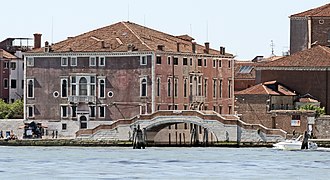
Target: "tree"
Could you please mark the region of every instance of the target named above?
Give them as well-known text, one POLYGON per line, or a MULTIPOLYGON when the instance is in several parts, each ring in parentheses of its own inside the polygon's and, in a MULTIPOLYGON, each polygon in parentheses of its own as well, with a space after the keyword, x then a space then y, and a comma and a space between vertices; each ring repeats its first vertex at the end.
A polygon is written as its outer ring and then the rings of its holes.
POLYGON ((299 110, 314 110, 316 113, 316 117, 320 117, 318 116, 323 115, 325 114, 325 109, 323 106, 321 109, 321 107, 310 104, 306 104, 308 105, 305 105, 299 108, 299 110))
POLYGON ((24 104, 22 100, 17 100, 13 103, 9 104, 5 103, 1 98, 0 100, 0 119, 18 119, 23 118, 23 114, 24 104))

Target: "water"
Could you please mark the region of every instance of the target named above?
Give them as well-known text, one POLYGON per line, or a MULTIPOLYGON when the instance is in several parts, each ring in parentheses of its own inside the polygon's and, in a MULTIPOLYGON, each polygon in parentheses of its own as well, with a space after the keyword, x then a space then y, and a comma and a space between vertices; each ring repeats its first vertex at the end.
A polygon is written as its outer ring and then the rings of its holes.
POLYGON ((330 150, 306 151, 284 151, 265 148, 148 148, 144 150, 134 150, 130 148, 114 147, 7 147, 0 147, 0 179, 291 179, 330 179, 330 150))

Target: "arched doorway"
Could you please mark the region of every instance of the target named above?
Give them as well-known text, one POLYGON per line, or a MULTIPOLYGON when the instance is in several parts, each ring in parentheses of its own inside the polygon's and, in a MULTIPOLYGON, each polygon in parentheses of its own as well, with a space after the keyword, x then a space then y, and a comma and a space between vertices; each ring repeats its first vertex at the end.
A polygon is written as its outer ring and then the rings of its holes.
POLYGON ((79 119, 80 121, 80 129, 87 129, 87 120, 86 116, 82 115, 82 117, 81 115, 79 119))

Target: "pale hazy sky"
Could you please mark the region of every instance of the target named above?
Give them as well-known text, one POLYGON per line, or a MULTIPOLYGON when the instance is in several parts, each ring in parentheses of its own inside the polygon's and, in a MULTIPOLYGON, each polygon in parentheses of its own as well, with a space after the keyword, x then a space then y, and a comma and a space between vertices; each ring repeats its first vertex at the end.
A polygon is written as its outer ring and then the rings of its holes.
POLYGON ((47 41, 55 43, 64 40, 68 37, 76 35, 121 21, 129 21, 174 35, 188 34, 195 38, 196 43, 203 44, 207 41, 210 42, 210 47, 218 50, 220 46, 225 46, 227 52, 232 53, 237 56, 236 59, 245 60, 251 59, 257 55, 271 56, 271 39, 275 45, 274 49, 276 55, 281 55, 283 51, 287 51, 289 47, 289 20, 288 16, 300 12, 323 5, 330 2, 326 0, 215 0, 166 0, 162 1, 152 0, 66 0, 55 0, 51 1, 39 0, 5 0, 0 3, 1 10, 0 41, 10 37, 33 37, 33 33, 43 33, 42 42, 47 41))

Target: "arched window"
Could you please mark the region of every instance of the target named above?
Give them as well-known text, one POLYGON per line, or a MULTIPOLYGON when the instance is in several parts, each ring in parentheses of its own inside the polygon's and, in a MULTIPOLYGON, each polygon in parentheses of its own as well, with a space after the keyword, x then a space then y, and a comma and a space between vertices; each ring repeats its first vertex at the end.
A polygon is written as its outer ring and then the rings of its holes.
POLYGON ((33 98, 34 96, 34 82, 31 78, 29 81, 28 79, 28 87, 27 91, 29 91, 27 93, 29 98, 33 98))
POLYGON ((147 96, 147 81, 144 77, 144 79, 142 79, 141 84, 141 96, 147 96))
POLYGON ((168 97, 169 96, 171 96, 171 80, 169 77, 167 84, 168 97))
POLYGON ((105 96, 105 81, 106 80, 102 79, 98 82, 100 83, 99 87, 100 85, 99 89, 100 88, 99 96, 100 98, 104 98, 105 96))
POLYGON ((160 85, 161 81, 160 83, 160 78, 157 78, 157 96, 160 96, 160 85))
POLYGON ((67 80, 66 79, 62 79, 61 88, 61 97, 67 97, 67 80))
POLYGON ((85 77, 81 77, 83 78, 80 78, 79 83, 79 95, 86 95, 87 97, 87 79, 85 77))

